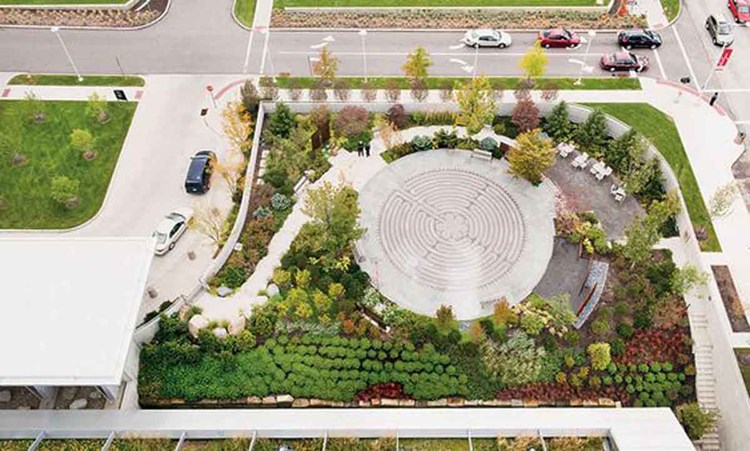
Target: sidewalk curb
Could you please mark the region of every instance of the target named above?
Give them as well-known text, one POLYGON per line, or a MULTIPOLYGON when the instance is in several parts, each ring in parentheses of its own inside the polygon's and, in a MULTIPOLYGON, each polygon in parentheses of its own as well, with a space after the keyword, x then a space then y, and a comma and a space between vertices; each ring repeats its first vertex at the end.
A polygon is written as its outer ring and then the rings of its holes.
MULTIPOLYGON (((385 32, 394 32, 417 33, 427 32, 436 33, 440 32, 449 33, 454 33, 456 32, 465 33, 467 28, 442 28, 432 29, 416 28, 412 29, 392 28, 376 28, 374 29, 367 29, 368 33, 385 32)), ((272 32, 324 32, 328 33, 349 32, 360 32, 361 28, 301 28, 279 27, 281 28, 268 27, 272 32)), ((504 31, 526 33, 539 33, 540 29, 517 29, 505 28, 504 31)), ((619 33, 625 29, 594 29, 598 33, 619 33)), ((590 31, 587 29, 579 29, 571 28, 572 31, 590 31)))
POLYGON ((154 20, 146 24, 134 27, 113 27, 91 26, 41 25, 24 25, 0 24, 0 30, 7 28, 10 29, 27 29, 34 30, 39 29, 48 30, 52 27, 55 26, 63 30, 90 31, 136 31, 144 29, 159 23, 167 15, 171 8, 172 4, 172 0, 167 0, 167 6, 161 15, 154 20))
MULTIPOLYGON (((672 20, 665 24, 658 27, 654 27, 653 30, 656 31, 661 31, 671 27, 679 20, 683 13, 684 9, 683 0, 678 0, 679 10, 677 16, 672 20)), ((661 4, 661 0, 659 0, 660 2, 660 6, 661 4)))
MULTIPOLYGON (((236 14, 236 8, 237 2, 240 0, 233 0, 231 10, 231 15, 236 24, 242 28, 247 31, 253 31, 253 27, 248 27, 241 22, 238 18, 236 14)), ((256 2, 256 10, 258 6, 256 2)))

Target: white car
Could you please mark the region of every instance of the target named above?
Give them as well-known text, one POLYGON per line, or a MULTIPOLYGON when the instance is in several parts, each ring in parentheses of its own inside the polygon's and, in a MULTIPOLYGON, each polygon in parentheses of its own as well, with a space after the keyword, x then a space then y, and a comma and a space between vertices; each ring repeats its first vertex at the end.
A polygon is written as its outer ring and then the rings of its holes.
POLYGON ((511 46, 512 41, 510 34, 500 30, 484 29, 468 30, 460 41, 468 46, 477 48, 480 47, 490 47, 505 48, 511 46))
POLYGON ((174 211, 166 216, 158 225, 153 235, 156 240, 155 254, 160 256, 165 254, 174 248, 177 241, 184 233, 187 230, 189 222, 193 216, 193 210, 189 208, 182 208, 174 211))

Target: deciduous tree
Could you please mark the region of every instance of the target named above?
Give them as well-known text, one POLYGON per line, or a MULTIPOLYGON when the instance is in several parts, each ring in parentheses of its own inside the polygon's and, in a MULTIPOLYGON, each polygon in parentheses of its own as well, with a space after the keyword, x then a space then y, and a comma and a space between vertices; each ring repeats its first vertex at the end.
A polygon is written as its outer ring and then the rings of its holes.
POLYGON ((214 245, 218 245, 223 239, 226 228, 225 219, 220 210, 216 207, 211 205, 207 202, 202 202, 194 205, 194 216, 189 226, 194 229, 209 239, 214 245))
POLYGON ((105 122, 109 119, 108 108, 107 102, 105 97, 101 95, 97 92, 92 92, 88 97, 87 107, 86 111, 89 116, 100 122, 105 122))
POLYGON ((433 64, 428 52, 422 46, 418 46, 415 50, 408 55, 405 63, 403 64, 402 69, 405 75, 413 81, 416 80, 424 80, 428 75, 428 69, 433 64))
POLYGON ((551 167, 555 159, 555 152, 550 140, 542 137, 538 128, 519 135, 516 139, 516 146, 511 147, 507 154, 507 158, 509 162, 509 169, 512 174, 523 178, 535 185, 541 183, 543 174, 551 167))
POLYGON ((667 197, 662 201, 653 202, 648 211, 646 216, 635 220, 625 231, 626 243, 622 250, 623 254, 631 263, 631 268, 645 261, 650 257, 652 248, 661 238, 660 230, 663 224, 673 215, 679 212, 680 206, 678 196, 674 193, 668 193, 667 197))
POLYGON ((482 130, 485 125, 491 123, 495 113, 495 102, 491 86, 487 78, 483 76, 479 76, 462 84, 457 86, 456 95, 456 100, 460 110, 456 118, 456 125, 464 126, 469 134, 475 134, 482 130))
POLYGON ((336 58, 328 47, 323 47, 320 52, 317 59, 313 65, 313 73, 322 80, 326 82, 328 86, 332 85, 337 73, 339 61, 337 57, 336 58))
POLYGON ((51 182, 50 195, 52 199, 66 208, 71 209, 75 208, 79 203, 80 181, 76 179, 72 179, 66 176, 55 176, 51 182))
POLYGON ((736 199, 739 192, 737 183, 734 180, 717 188, 709 200, 709 211, 711 216, 715 218, 720 218, 728 215, 732 212, 735 199, 736 199))
POLYGON ((224 134, 231 144, 231 149, 237 152, 244 153, 250 148, 251 144, 249 137, 253 127, 252 118, 245 108, 242 102, 233 101, 228 103, 221 113, 222 127, 224 134))
POLYGON ((530 130, 535 129, 538 127, 540 121, 538 108, 530 98, 524 98, 519 100, 518 100, 511 114, 511 122, 518 127, 520 132, 526 132, 530 130))
POLYGON ((534 45, 529 49, 519 61, 519 65, 527 79, 533 79, 541 77, 545 72, 548 60, 545 50, 540 45, 539 41, 536 41, 534 45))

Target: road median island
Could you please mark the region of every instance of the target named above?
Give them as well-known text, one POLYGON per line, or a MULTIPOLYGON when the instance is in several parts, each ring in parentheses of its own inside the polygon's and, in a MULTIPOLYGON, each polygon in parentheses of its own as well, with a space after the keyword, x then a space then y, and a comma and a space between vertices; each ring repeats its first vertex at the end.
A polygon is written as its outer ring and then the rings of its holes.
POLYGON ((538 8, 510 10, 482 9, 463 8, 457 9, 411 8, 413 9, 331 10, 312 10, 274 9, 271 18, 271 27, 280 28, 377 29, 455 29, 486 28, 490 23, 493 28, 510 29, 540 29, 558 27, 577 29, 617 29, 646 26, 645 19, 639 16, 611 16, 601 11, 561 10, 545 10, 538 8))
POLYGON ((145 80, 138 76, 97 75, 91 76, 85 76, 80 82, 75 75, 41 74, 20 74, 15 76, 8 81, 8 85, 24 85, 47 86, 94 86, 117 87, 141 87, 145 85, 145 80))
POLYGON ((84 28, 116 28, 129 29, 147 26, 162 17, 168 8, 169 0, 151 0, 147 4, 143 1, 121 2, 117 0, 104 2, 99 0, 67 1, 30 1, 16 2, 12 0, 0 0, 0 25, 37 27, 44 26, 58 26, 84 28))

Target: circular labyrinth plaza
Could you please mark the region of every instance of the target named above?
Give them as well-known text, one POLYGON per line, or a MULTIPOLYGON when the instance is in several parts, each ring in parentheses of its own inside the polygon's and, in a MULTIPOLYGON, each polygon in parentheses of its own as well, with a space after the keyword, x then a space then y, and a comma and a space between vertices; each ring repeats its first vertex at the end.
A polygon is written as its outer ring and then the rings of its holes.
POLYGON ((404 307, 422 314, 433 315, 440 305, 451 305, 458 319, 470 319, 489 314, 495 301, 504 297, 511 303, 519 302, 531 292, 543 275, 552 253, 553 239, 554 191, 547 182, 535 188, 526 181, 509 176, 506 161, 472 159, 470 151, 436 150, 409 155, 394 162, 374 176, 360 192, 361 224, 367 231, 357 245, 361 265, 370 275, 375 286, 388 298, 404 307))

